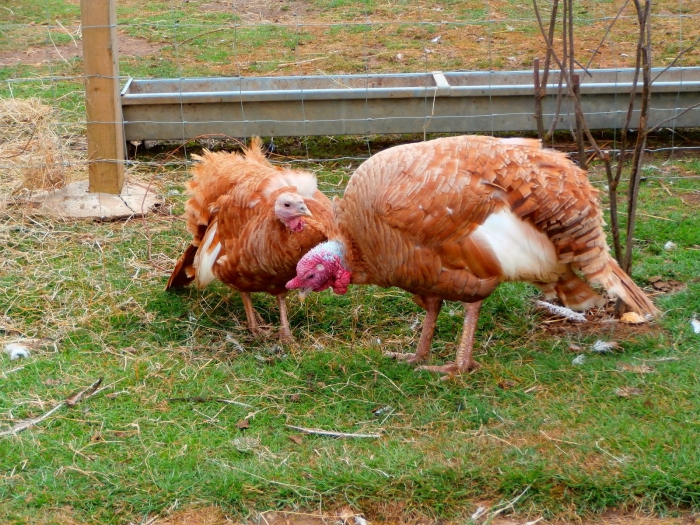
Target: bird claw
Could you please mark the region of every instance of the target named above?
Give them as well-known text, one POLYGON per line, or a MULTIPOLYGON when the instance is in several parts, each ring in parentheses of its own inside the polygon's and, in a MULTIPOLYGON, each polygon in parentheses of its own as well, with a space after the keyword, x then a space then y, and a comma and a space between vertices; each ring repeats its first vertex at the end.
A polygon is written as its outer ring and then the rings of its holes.
POLYGON ((293 337, 291 333, 281 330, 280 329, 279 336, 279 340, 281 344, 290 345, 291 345, 297 342, 296 341, 294 337, 293 337))
POLYGON ((459 367, 455 362, 447 363, 443 365, 423 365, 416 367, 416 370, 426 370, 426 371, 442 373, 443 375, 440 379, 444 381, 447 380, 455 379, 458 375, 474 371, 481 367, 479 363, 473 360, 464 367, 459 367))
POLYGON ((409 353, 395 352, 385 351, 383 355, 387 357, 391 358, 408 363, 412 363, 419 362, 422 358, 415 353, 409 353))

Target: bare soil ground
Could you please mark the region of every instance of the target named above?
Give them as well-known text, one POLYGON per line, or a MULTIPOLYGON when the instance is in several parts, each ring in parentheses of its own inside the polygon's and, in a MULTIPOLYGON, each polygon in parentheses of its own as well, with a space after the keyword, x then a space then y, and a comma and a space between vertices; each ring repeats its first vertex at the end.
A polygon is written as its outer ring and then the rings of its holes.
MULTIPOLYGON (((77 39, 74 43, 56 46, 50 45, 39 47, 32 47, 22 50, 0 52, 0 66, 33 65, 39 66, 64 60, 69 61, 76 58, 82 58, 82 41, 77 39)), ((161 45, 152 43, 145 39, 131 37, 124 34, 119 34, 119 53, 128 56, 141 56, 154 54, 160 49, 161 45)))
MULTIPOLYGON (((698 516, 691 514, 684 514, 677 517, 665 518, 633 514, 610 513, 587 520, 578 519, 571 521, 560 520, 550 521, 535 517, 497 517, 488 523, 492 525, 573 525, 693 525, 699 523, 698 516)), ((270 511, 257 514, 245 523, 251 525, 361 525, 364 517, 347 509, 339 509, 336 513, 322 514, 270 511)), ((155 525, 243 525, 243 521, 229 517, 217 507, 204 507, 178 510, 166 517, 150 520, 144 517, 144 523, 155 525)), ((368 524, 380 525, 450 525, 442 519, 438 521, 424 517, 415 517, 397 516, 393 519, 377 520, 366 520, 368 524)), ((60 522, 64 525, 84 525, 79 521, 74 519, 69 509, 62 509, 48 517, 47 522, 38 522, 37 525, 60 522)), ((468 523, 467 517, 454 523, 468 523)), ((483 518, 473 523, 485 523, 483 518)))

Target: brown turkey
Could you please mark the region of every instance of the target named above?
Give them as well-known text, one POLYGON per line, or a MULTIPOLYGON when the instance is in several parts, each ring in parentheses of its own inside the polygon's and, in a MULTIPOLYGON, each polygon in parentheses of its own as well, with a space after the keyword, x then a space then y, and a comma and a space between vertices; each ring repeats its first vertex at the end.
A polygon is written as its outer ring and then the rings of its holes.
POLYGON ((193 240, 179 259, 166 286, 165 290, 186 285, 193 281, 200 289, 216 279, 240 291, 243 302, 249 329, 254 335, 260 335, 260 330, 250 296, 251 292, 268 292, 276 297, 280 312, 280 338, 284 343, 293 341, 287 316, 285 283, 294 276, 296 263, 310 248, 326 240, 328 229, 333 227, 331 203, 317 188, 316 178, 312 173, 273 166, 264 156, 261 139, 254 137, 244 154, 205 151, 203 156, 192 155, 198 161, 193 168, 193 179, 187 183, 189 198, 185 205, 185 219, 193 240))
POLYGON ((560 152, 542 148, 539 141, 531 139, 505 139, 477 136, 459 136, 394 147, 380 152, 360 165, 349 181, 343 198, 333 204, 338 233, 306 254, 297 265, 297 275, 286 287, 300 289, 301 296, 330 287, 338 294, 345 294, 349 284, 373 284, 385 287, 396 286, 414 294, 414 300, 428 311, 415 354, 388 354, 414 363, 428 357, 436 321, 444 299, 464 303, 465 316, 461 340, 453 364, 419 367, 451 375, 466 372, 478 366, 472 357, 474 334, 482 301, 503 281, 527 281, 541 288, 548 300, 557 297, 571 309, 586 310, 605 301, 574 272, 580 272, 589 283, 601 285, 608 293, 618 296, 636 313, 654 315, 659 312, 608 253, 597 191, 590 184, 585 173, 560 152))

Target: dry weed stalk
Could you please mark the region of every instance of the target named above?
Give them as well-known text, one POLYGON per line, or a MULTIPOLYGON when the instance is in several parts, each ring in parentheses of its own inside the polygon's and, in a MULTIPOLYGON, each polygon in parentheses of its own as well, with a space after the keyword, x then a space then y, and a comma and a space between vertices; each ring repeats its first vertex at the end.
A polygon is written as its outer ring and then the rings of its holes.
MULTIPOLYGON (((573 37, 573 0, 563 0, 564 14, 562 18, 563 32, 563 42, 561 59, 553 47, 554 26, 557 22, 557 12, 559 0, 554 0, 549 27, 544 27, 536 0, 532 0, 541 32, 547 46, 544 75, 540 75, 539 70, 535 75, 535 116, 541 138, 544 130, 542 122, 542 100, 546 91, 546 81, 551 58, 560 67, 560 81, 564 80, 567 87, 567 95, 571 101, 575 112, 577 129, 572 131, 577 143, 581 168, 586 168, 586 159, 584 147, 584 137, 594 150, 595 156, 603 162, 607 178, 610 203, 610 217, 615 257, 620 265, 627 273, 631 272, 633 240, 638 195, 647 137, 651 133, 672 119, 667 119, 651 128, 648 124, 652 85, 651 70, 652 40, 650 20, 652 0, 632 0, 638 24, 638 32, 636 45, 635 70, 626 118, 622 131, 617 158, 617 163, 614 167, 610 152, 602 150, 588 128, 581 106, 578 88, 580 79, 574 68, 577 64, 586 75, 593 57, 584 68, 574 58, 573 37), (618 190, 629 148, 632 152, 627 201, 627 228, 624 245, 621 238, 618 203, 618 190), (636 141, 631 148, 628 139, 637 102, 640 106, 636 141), (641 93, 638 93, 637 83, 641 83, 641 93)), ((610 24, 603 39, 594 53, 594 58, 631 0, 626 0, 610 24)), ((672 66, 683 54, 697 46, 697 41, 688 48, 681 51, 673 61, 672 66)), ((550 136, 556 123, 556 114, 550 130, 544 137, 550 136)), ((620 312, 622 304, 618 301, 615 312, 620 312)), ((560 103, 561 91, 557 96, 557 108, 560 103)), ((681 114, 693 108, 684 109, 681 114)), ((539 68, 539 60, 534 64, 539 68)))

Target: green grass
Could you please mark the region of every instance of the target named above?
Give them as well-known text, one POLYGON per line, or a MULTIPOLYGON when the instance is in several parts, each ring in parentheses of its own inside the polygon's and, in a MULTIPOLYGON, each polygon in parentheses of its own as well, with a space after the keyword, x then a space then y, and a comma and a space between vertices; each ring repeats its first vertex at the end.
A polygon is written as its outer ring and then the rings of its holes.
MULTIPOLYGON (((303 305, 290 298, 290 317, 299 345, 280 349, 273 338, 257 342, 246 334, 244 309, 238 294, 220 285, 168 294, 163 289, 169 271, 189 238, 180 219, 186 173, 138 166, 131 176, 153 178, 167 197, 164 213, 124 223, 63 222, 31 217, 18 207, 0 214, 0 344, 21 337, 50 338, 25 361, 12 361, 0 353, 0 431, 24 419, 38 416, 101 376, 107 389, 13 437, 0 437, 0 514, 6 523, 69 523, 54 516, 57 509, 82 523, 140 523, 145 515, 167 514, 174 504, 185 508, 213 504, 238 517, 269 508, 331 510, 348 504, 375 521, 407 521, 419 517, 464 523, 479 504, 494 506, 522 495, 514 509, 520 516, 583 516, 616 508, 671 513, 700 509, 698 344, 688 320, 700 313, 699 159, 675 155, 671 160, 650 157, 642 185, 633 276, 648 289, 651 276, 683 281, 686 289, 654 298, 665 315, 648 330, 599 324, 597 331, 556 323, 533 305, 538 292, 524 284, 502 285, 484 305, 477 335, 479 371, 451 383, 382 357, 382 351, 414 349, 423 312, 402 291, 355 287, 347 296, 313 295, 303 305), (299 444, 287 424, 346 432, 381 433, 379 441, 305 436, 299 444), (583 366, 573 366, 570 344, 586 349, 598 339, 619 341, 621 349, 610 356, 589 354, 583 366), (222 403, 167 400, 197 396, 230 399, 251 407, 222 403), (645 375, 621 369, 644 364, 655 370, 645 375), (636 397, 617 396, 624 388, 639 388, 636 397), (246 418, 250 428, 237 427, 246 418)), ((322 0, 288 4, 263 14, 273 23, 251 23, 250 14, 203 10, 204 1, 147 3, 118 2, 120 31, 155 44, 157 51, 141 56, 121 55, 122 76, 153 77, 419 71, 431 69, 509 68, 514 55, 526 64, 543 49, 529 15, 514 2, 484 7, 483 1, 401 2, 322 0), (321 22, 318 27, 273 22, 302 6, 301 21, 321 22), (493 50, 478 42, 489 38, 493 32, 493 50)), ((0 68, 0 98, 36 96, 60 109, 67 136, 84 121, 82 62, 73 60, 0 68)), ((0 52, 17 52, 28 46, 52 46, 48 28, 56 46, 72 41, 55 20, 73 32, 80 22, 77 2, 28 0, 12 6, 9 25, 0 24, 0 52)), ((318 172, 322 190, 338 195, 360 157, 417 136, 279 140, 281 158, 344 158, 307 166, 318 172)), ((459 305, 448 304, 439 318, 431 361, 439 363, 452 359, 462 322, 459 305)), ((593 19, 616 12, 615 2, 577 5, 578 22, 601 33, 606 28, 593 19)), ((275 329, 279 318, 273 298, 259 294, 253 299, 265 322, 275 329)), ((660 64, 679 50, 676 38, 654 52, 660 64)), ((693 25, 683 23, 684 48, 695 39, 693 25)), ((657 18, 655 23, 676 36, 672 18, 657 18)), ((696 18, 699 9, 687 0, 682 8, 696 18)), ((591 177, 603 188, 601 169, 595 165, 591 177)), ((610 38, 631 42, 627 28, 610 38)), ((689 66, 700 56, 693 51, 683 58, 689 66)), ((680 9, 676 2, 665 2, 663 12, 680 9)))
MULTIPOLYGON (((124 523, 166 511, 177 500, 181 506, 213 504, 237 515, 270 508, 334 509, 349 504, 372 519, 396 520, 411 515, 463 521, 480 502, 502 503, 522 494, 515 508, 518 513, 551 516, 594 513, 615 507, 661 512, 700 507, 700 459, 696 439, 700 409, 698 335, 693 334, 688 320, 700 311, 700 264, 697 208, 684 204, 700 192, 700 162, 677 158, 665 172, 650 169, 642 188, 634 278, 642 285, 654 274, 687 282, 686 290, 655 298, 665 315, 648 330, 601 325, 597 333, 574 325, 551 333, 548 317, 534 307, 535 289, 523 284, 502 285, 485 304, 477 335, 480 370, 450 383, 383 357, 382 351, 414 348, 422 313, 402 291, 355 287, 347 296, 313 295, 302 305, 291 297, 291 322, 299 345, 279 349, 273 338, 257 342, 247 335, 242 304, 237 294, 220 285, 171 293, 162 290, 169 270, 188 238, 179 219, 183 196, 169 196, 172 214, 124 223, 60 223, 30 219, 17 210, 3 214, 0 233, 4 249, 0 258, 0 310, 4 342, 21 335, 53 340, 21 362, 0 358, 0 427, 38 416, 101 376, 107 389, 15 436, 0 438, 0 512, 12 523, 38 522, 56 509, 70 509, 71 517, 89 523, 124 523), (289 437, 299 435, 286 424, 358 433, 382 433, 381 439, 337 439, 305 435, 299 445, 289 437), (588 355, 583 366, 572 365, 571 343, 587 348, 598 338, 620 342, 622 349, 613 355, 588 355), (251 407, 215 402, 167 401, 196 396, 231 399, 251 407), (622 370, 622 366, 652 365, 653 373, 641 374, 622 370), (638 388, 641 395, 626 398, 616 395, 619 388, 638 388), (667 239, 678 244, 674 251, 663 250, 667 239), (241 353, 229 339, 233 337, 244 347, 241 353), (249 429, 237 428, 247 418, 249 429)), ((308 139, 305 144, 290 140, 278 144, 281 155, 355 156, 367 146, 361 139, 308 139)), ((461 325, 461 310, 449 303, 439 318, 432 361, 451 360, 461 325)), ((320 179, 326 190, 347 179, 349 167, 321 166, 320 179)), ((271 296, 254 297, 259 314, 274 328, 279 318, 271 296)), ((164 189, 182 188, 186 173, 160 175, 164 189)), ((373 152, 389 145, 383 138, 371 143, 373 152)))

